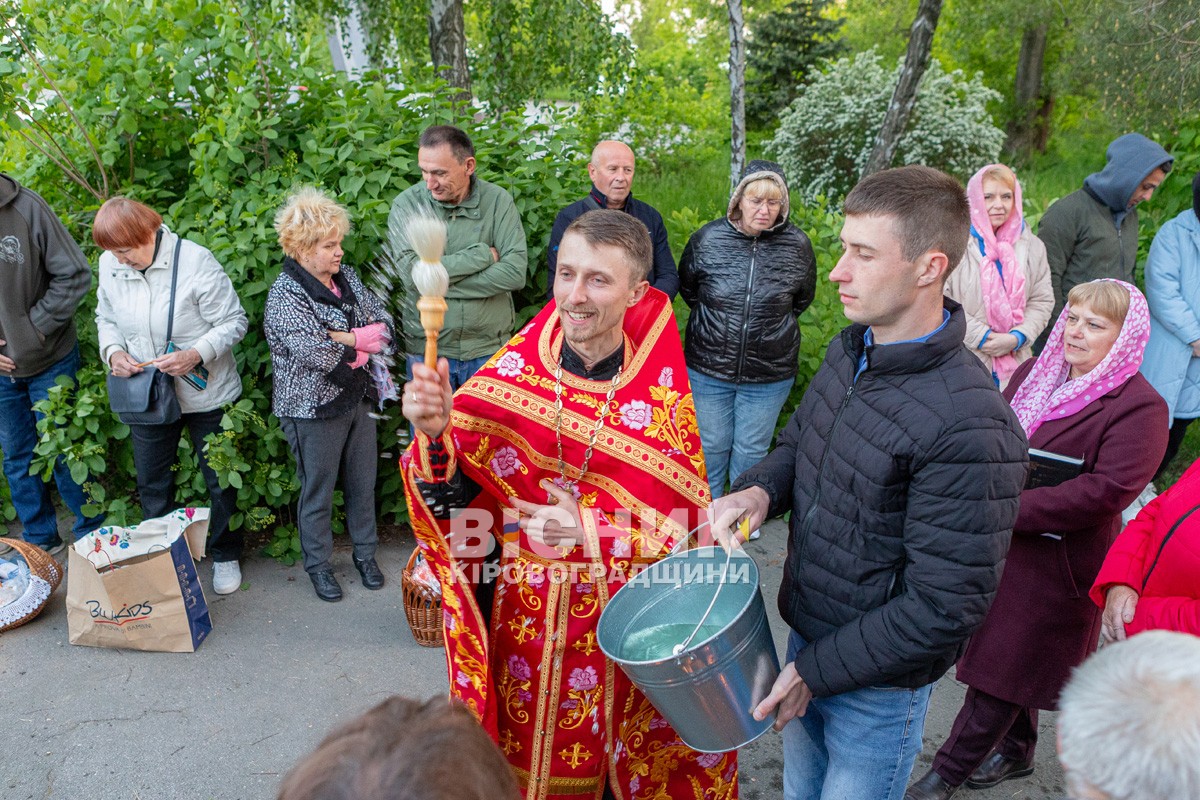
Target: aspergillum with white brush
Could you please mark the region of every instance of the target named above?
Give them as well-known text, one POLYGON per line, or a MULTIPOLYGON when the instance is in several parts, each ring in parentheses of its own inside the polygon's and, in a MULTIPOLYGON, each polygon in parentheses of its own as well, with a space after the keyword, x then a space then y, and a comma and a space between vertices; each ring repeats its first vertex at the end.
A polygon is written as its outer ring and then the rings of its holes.
POLYGON ((446 246, 447 232, 444 221, 429 215, 415 215, 405 222, 405 235, 418 260, 412 268, 412 280, 420 296, 416 304, 425 336, 425 364, 435 370, 437 365, 437 347, 438 337, 443 327, 447 305, 445 297, 449 284, 449 276, 441 261, 446 246))

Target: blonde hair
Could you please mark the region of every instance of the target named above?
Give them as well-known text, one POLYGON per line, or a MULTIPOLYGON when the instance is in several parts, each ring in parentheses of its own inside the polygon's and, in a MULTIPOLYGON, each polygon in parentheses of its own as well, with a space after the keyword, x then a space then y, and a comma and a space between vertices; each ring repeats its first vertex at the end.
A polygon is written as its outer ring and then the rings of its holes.
POLYGON ((1016 176, 1010 168, 1002 164, 997 164, 986 170, 983 174, 981 180, 981 184, 989 180, 994 180, 999 182, 1006 186, 1010 191, 1015 191, 1016 185, 1016 176))
POLYGON ((274 225, 280 245, 286 255, 295 259, 300 254, 313 248, 323 239, 335 233, 345 236, 349 232, 351 225, 347 210, 320 190, 313 187, 302 187, 293 193, 275 216, 274 225))
POLYGON ((1077 285, 1070 290, 1067 300, 1069 306, 1087 305, 1092 311, 1122 326, 1128 313, 1130 301, 1129 292, 1118 283, 1107 280, 1096 280, 1077 285))
POLYGON ((752 181, 746 184, 743 190, 743 195, 748 195, 757 198, 764 198, 770 200, 783 200, 783 193, 777 181, 770 178, 763 177, 752 181))

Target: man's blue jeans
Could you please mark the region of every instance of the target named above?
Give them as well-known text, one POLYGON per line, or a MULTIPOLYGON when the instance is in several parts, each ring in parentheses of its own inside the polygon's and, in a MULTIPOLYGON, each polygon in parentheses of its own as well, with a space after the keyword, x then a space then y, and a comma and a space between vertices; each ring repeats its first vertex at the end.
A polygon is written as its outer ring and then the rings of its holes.
POLYGON ((744 471, 758 463, 768 452, 780 411, 789 394, 794 381, 790 379, 765 384, 735 383, 714 378, 689 368, 688 372, 704 454, 708 480, 713 499, 723 496, 726 479, 731 483, 744 471))
MULTIPOLYGON (((915 690, 889 687, 869 687, 830 697, 812 699, 804 716, 791 721, 783 728, 785 800, 902 800, 916 758, 921 750, 923 729, 933 684, 915 690)), ((792 661, 806 643, 794 630, 789 637, 788 660, 792 661)))
MULTIPOLYGON (((32 405, 45 398, 60 374, 74 378, 80 359, 77 345, 67 356, 36 376, 24 378, 0 376, 0 448, 3 452, 3 469, 9 485, 12 501, 24 529, 24 539, 47 549, 59 542, 58 524, 48 485, 29 472, 37 439, 36 423, 41 415, 35 415, 32 405)), ((62 498, 75 517, 72 533, 77 539, 99 526, 103 517, 87 518, 80 511, 86 501, 83 490, 73 480, 64 460, 59 458, 53 472, 55 483, 62 498)))
MULTIPOLYGON (((464 360, 449 358, 450 380, 452 390, 456 391, 488 361, 490 356, 464 360)), ((424 355, 406 354, 406 378, 411 381, 412 375, 412 364, 424 362, 424 355)))

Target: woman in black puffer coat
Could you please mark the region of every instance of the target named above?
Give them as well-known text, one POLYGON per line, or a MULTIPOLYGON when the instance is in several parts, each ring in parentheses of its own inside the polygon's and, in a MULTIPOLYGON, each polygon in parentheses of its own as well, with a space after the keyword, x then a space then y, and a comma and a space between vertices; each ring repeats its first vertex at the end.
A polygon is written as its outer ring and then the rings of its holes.
POLYGON ((777 418, 797 375, 800 334, 797 318, 812 302, 815 289, 815 259, 807 234, 788 222, 789 198, 783 170, 771 161, 751 160, 729 203, 727 215, 706 225, 690 237, 680 263, 681 295, 692 311, 686 329, 685 352, 713 499, 723 495, 726 483, 767 455, 777 418))

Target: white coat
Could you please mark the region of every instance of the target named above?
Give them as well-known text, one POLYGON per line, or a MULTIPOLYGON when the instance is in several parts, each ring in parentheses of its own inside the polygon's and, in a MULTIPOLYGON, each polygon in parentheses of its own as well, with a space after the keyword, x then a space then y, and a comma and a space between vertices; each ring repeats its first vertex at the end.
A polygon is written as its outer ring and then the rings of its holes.
MULTIPOLYGON (((210 411, 239 398, 242 386, 231 349, 247 332, 248 320, 229 277, 209 250, 184 238, 180 253, 172 337, 178 350, 194 348, 200 353, 203 366, 209 371, 207 387, 201 392, 180 377, 175 380, 176 391, 183 414, 210 411)), ((155 261, 143 271, 120 264, 113 254, 105 251, 100 258, 96 316, 100 354, 107 368, 112 355, 122 349, 140 362, 165 354, 174 250, 179 237, 165 227, 155 261)))

